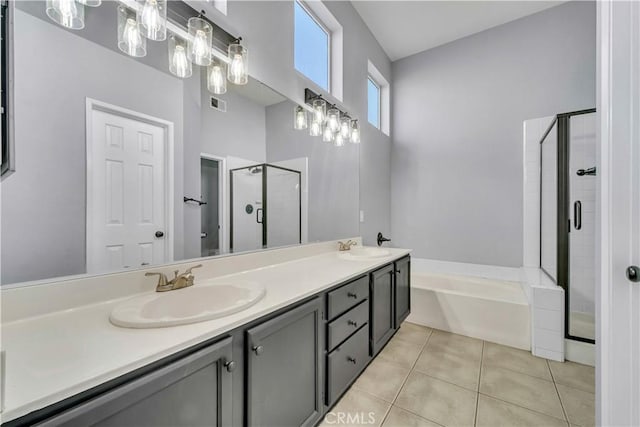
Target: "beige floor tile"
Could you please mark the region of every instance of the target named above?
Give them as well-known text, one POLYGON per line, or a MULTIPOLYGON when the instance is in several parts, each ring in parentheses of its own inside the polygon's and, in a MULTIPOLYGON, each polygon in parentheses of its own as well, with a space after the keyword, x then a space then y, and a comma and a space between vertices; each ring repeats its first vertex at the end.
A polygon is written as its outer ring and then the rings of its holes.
POLYGON ((474 423, 476 400, 476 393, 466 389, 428 376, 415 371, 410 374, 397 399, 395 405, 444 426, 470 426, 474 423))
POLYGON ((343 426, 365 426, 373 427, 380 426, 391 406, 390 403, 369 394, 359 389, 351 388, 325 417, 320 426, 327 427, 338 425, 343 426))
POLYGON ((493 343, 485 342, 483 353, 483 366, 493 366, 508 369, 529 375, 552 381, 552 378, 546 360, 532 355, 530 352, 493 343))
POLYGON ((565 386, 561 384, 557 384, 558 391, 563 405, 570 423, 573 425, 578 425, 586 427, 595 425, 595 394, 565 386))
POLYGON ((410 368, 401 367, 395 364, 382 360, 376 358, 361 375, 354 384, 353 387, 357 388, 391 403, 394 401, 410 371, 410 368))
POLYGON ((424 344, 429 337, 431 333, 432 329, 427 327, 407 322, 403 322, 400 328, 394 336, 399 339, 416 344, 424 344))
POLYGON ((570 387, 575 388, 592 393, 595 393, 595 370, 593 367, 572 362, 561 362, 549 361, 549 365, 554 379, 556 383, 565 385, 570 387))
POLYGON ((552 427, 568 426, 566 422, 548 415, 533 411, 505 402, 480 394, 479 397, 476 421, 476 427, 498 427, 502 426, 507 427, 522 427, 526 426, 537 427, 539 426, 552 427))
POLYGON ((427 343, 427 349, 445 351, 469 358, 481 359, 483 343, 481 340, 438 330, 434 330, 427 343))
POLYGON ((452 352, 448 349, 442 350, 440 346, 426 346, 419 358, 414 369, 421 372, 445 381, 447 381, 474 391, 478 391, 479 378, 481 362, 480 359, 473 356, 461 355, 456 352, 452 352))
POLYGON ((479 392, 508 402, 564 420, 564 414, 557 394, 553 383, 548 381, 512 371, 489 366, 483 366, 481 376, 479 392))
POLYGON ((382 425, 384 427, 435 427, 439 425, 393 405, 382 425))
POLYGON ((423 347, 423 344, 418 344, 398 338, 398 336, 394 336, 377 357, 377 359, 387 361, 408 368, 412 368, 416 361, 423 347))

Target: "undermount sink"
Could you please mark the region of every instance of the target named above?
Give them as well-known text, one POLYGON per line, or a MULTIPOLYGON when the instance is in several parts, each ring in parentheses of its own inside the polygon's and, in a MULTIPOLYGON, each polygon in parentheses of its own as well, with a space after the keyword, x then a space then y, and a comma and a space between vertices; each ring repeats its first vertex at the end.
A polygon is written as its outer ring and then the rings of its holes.
POLYGON ((110 316, 110 322, 117 326, 131 328, 155 328, 180 325, 201 322, 226 316, 246 309, 258 302, 265 294, 264 286, 254 282, 240 282, 234 281, 195 285, 190 287, 166 292, 141 295, 125 301, 114 308, 110 316))
POLYGON ((373 259, 382 258, 391 255, 390 251, 386 249, 373 247, 353 247, 348 251, 340 252, 338 256, 343 259, 352 260, 369 260, 373 259))

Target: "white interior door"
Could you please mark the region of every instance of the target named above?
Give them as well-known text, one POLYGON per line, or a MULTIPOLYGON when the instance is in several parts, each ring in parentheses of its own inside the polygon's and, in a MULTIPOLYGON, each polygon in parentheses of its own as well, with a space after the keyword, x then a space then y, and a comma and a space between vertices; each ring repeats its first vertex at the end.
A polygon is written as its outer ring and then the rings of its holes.
POLYGON ((98 110, 92 109, 91 113, 88 147, 87 267, 88 273, 110 271, 166 262, 166 194, 166 173, 165 162, 167 137, 165 128, 144 122, 98 110))

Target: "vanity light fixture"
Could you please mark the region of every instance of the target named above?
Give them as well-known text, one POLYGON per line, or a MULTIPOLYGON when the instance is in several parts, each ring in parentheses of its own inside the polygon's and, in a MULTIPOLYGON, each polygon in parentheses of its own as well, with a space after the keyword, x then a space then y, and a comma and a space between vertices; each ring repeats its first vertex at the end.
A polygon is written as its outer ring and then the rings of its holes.
POLYGON ((189 39, 187 56, 189 60, 198 65, 203 66, 208 66, 212 63, 211 56, 211 48, 213 36, 213 27, 205 20, 200 17, 191 17, 188 21, 188 29, 189 39))
POLYGON ((166 39, 167 7, 167 0, 141 0, 143 4, 137 11, 136 17, 143 35, 150 40, 158 41, 162 41, 166 39))
POLYGON ((336 147, 340 147, 344 145, 345 141, 345 139, 340 132, 337 132, 335 135, 334 140, 334 144, 336 147))
POLYGON ((326 115, 326 102, 322 99, 314 99, 312 103, 313 113, 313 120, 321 124, 325 121, 326 115))
POLYGON ((348 140, 350 137, 351 131, 350 127, 351 121, 350 117, 344 114, 340 120, 340 128, 339 132, 344 140, 348 140))
POLYGON ((327 124, 333 132, 335 132, 339 130, 340 126, 340 111, 334 106, 333 106, 328 110, 327 115, 327 124))
POLYGON ((226 93, 227 89, 226 68, 227 64, 221 61, 217 58, 213 58, 212 63, 207 69, 207 85, 208 89, 211 93, 219 95, 226 93))
POLYGON ((146 55, 146 39, 142 34, 141 29, 136 18, 136 12, 120 4, 117 9, 117 15, 118 47, 121 51, 133 57, 142 57, 146 55))
POLYGON ((334 141, 335 135, 334 133, 328 125, 329 124, 325 124, 323 128, 322 134, 322 138, 323 142, 325 142, 330 143, 334 141))
POLYGON ((170 34, 168 41, 168 46, 169 68, 170 72, 180 78, 189 78, 192 74, 192 64, 188 59, 187 55, 188 43, 174 34, 170 34))
POLYGON ((48 17, 58 24, 70 29, 78 30, 84 28, 84 5, 73 0, 46 0, 46 13, 48 17))
POLYGON ((298 130, 307 129, 308 125, 308 121, 307 112, 303 107, 299 106, 297 106, 294 113, 294 129, 298 130))
POLYGON ((320 136, 322 133, 322 123, 317 121, 315 120, 316 119, 312 120, 310 125, 309 128, 309 135, 312 136, 320 136))
MULTIPOLYGON (((310 113, 311 121, 308 127, 310 136, 321 136, 323 142, 332 142, 337 146, 342 146, 348 141, 357 144, 361 143, 361 138, 360 131, 357 119, 352 119, 348 113, 340 109, 335 105, 329 104, 321 95, 317 94, 310 89, 305 88, 305 102, 310 108, 308 113, 300 105, 296 106, 294 113, 296 119, 299 112, 303 111, 305 115, 310 113), (327 105, 331 106, 327 112, 327 105)), ((294 122, 294 129, 304 129, 308 126, 300 127, 294 122)))
POLYGON ((350 142, 355 144, 359 144, 360 142, 360 132, 358 123, 357 119, 353 119, 355 120, 351 120, 351 129, 350 142))
POLYGON ((246 48, 240 44, 241 38, 240 38, 228 46, 228 54, 229 64, 227 77, 230 82, 237 85, 246 85, 248 82, 248 53, 246 48))

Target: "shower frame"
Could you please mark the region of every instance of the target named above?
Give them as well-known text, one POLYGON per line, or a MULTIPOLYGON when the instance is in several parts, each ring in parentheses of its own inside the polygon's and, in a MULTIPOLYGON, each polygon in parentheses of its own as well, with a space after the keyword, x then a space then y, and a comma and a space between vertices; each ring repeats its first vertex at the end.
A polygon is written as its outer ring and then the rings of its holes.
POLYGON ((268 236, 266 224, 268 220, 267 203, 267 167, 270 167, 298 174, 298 212, 299 218, 298 243, 302 243, 302 192, 301 171, 283 167, 267 163, 261 163, 259 164, 254 164, 229 170, 229 180, 230 196, 229 205, 230 211, 229 222, 230 220, 229 239, 230 251, 233 252, 233 229, 234 225, 233 216, 233 172, 257 167, 261 168, 262 180, 262 225, 262 249, 268 248, 268 236))
POLYGON ((557 208, 557 223, 556 274, 557 280, 548 272, 544 268, 542 264, 542 233, 539 233, 540 243, 540 252, 539 256, 540 268, 552 281, 563 288, 565 293, 564 332, 565 338, 586 343, 596 344, 594 339, 571 335, 570 330, 570 246, 571 219, 570 212, 569 164, 570 148, 570 121, 572 116, 595 113, 597 109, 593 108, 557 114, 543 135, 540 141, 540 205, 539 220, 541 225, 543 212, 542 199, 542 146, 553 128, 557 124, 557 208))

